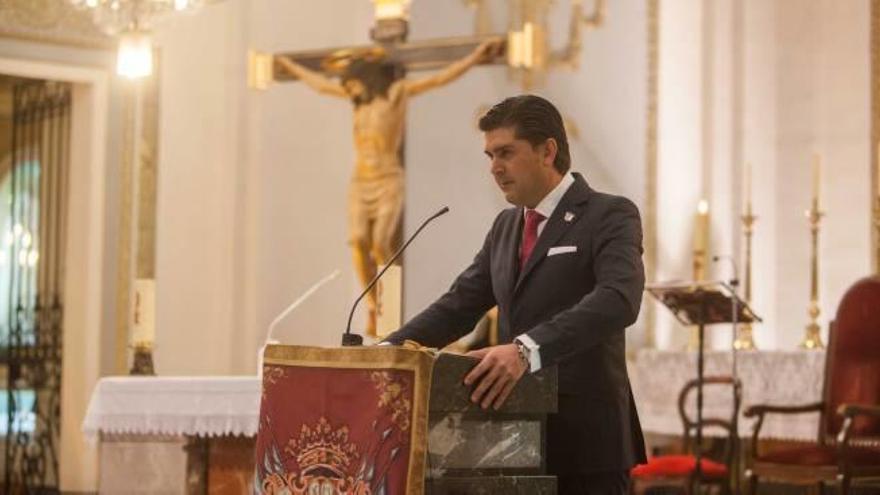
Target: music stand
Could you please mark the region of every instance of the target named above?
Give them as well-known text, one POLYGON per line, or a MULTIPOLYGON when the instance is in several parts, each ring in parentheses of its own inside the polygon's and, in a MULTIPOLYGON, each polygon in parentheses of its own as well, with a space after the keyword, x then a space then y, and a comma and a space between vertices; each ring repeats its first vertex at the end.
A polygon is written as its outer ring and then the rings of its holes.
MULTIPOLYGON (((698 282, 678 282, 653 284, 646 286, 646 290, 656 299, 670 310, 679 322, 687 326, 697 325, 698 330, 696 438, 694 451, 695 461, 694 481, 698 491, 701 478, 701 454, 704 364, 704 331, 706 325, 726 323, 733 324, 735 338, 738 323, 751 323, 762 321, 752 310, 747 303, 738 297, 735 290, 730 284, 720 281, 700 281, 698 282)), ((738 442, 738 418, 734 418, 733 432, 738 442)), ((734 348, 733 367, 732 375, 736 379, 736 352, 734 348)), ((734 459, 739 454, 735 452, 734 459)))

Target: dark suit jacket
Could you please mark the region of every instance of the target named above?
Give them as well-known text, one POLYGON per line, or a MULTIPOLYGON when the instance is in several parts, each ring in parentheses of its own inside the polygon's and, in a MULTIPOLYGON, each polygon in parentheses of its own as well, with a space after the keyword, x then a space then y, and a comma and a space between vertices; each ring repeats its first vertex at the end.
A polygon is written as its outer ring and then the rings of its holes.
POLYGON ((447 293, 385 340, 398 345, 408 338, 430 347, 443 347, 471 330, 482 314, 497 304, 499 311, 499 339, 506 344, 524 332, 540 346, 541 366, 559 365, 559 413, 548 418, 548 470, 554 474, 573 474, 626 469, 645 460, 644 442, 626 371, 624 330, 637 319, 644 285, 644 271, 641 259, 641 226, 637 206, 625 198, 592 191, 580 174, 574 174, 575 180, 549 218, 521 274, 517 268, 523 224, 522 208, 508 208, 499 214, 472 264, 458 277, 447 293), (577 251, 547 255, 553 246, 575 246, 577 251))

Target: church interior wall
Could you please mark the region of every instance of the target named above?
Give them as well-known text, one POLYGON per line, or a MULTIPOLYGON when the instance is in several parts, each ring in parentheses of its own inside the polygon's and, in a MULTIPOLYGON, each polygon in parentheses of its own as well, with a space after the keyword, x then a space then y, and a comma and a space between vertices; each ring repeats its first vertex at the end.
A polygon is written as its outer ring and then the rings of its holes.
MULTIPOLYGON (((282 51, 365 43, 372 13, 368 4, 343 12, 321 2, 307 7, 282 2, 226 2, 171 22, 159 31, 162 59, 159 213, 157 240, 157 368, 164 373, 249 373, 268 324, 286 305, 321 277, 338 268, 342 274, 278 327, 282 340, 315 345, 334 345, 343 327, 347 303, 358 293, 346 239, 346 194, 353 156, 350 140, 350 102, 316 95, 299 84, 278 84, 263 93, 246 89, 243 76, 246 50, 282 51), (207 350, 195 361, 187 350, 196 346, 207 350), (339 222, 314 221, 317 216, 339 222)), ((833 91, 853 80, 867 81, 866 49, 866 3, 835 11, 830 4, 818 2, 812 24, 824 25, 816 60, 797 62, 798 39, 785 40, 784 31, 802 32, 803 15, 780 15, 786 3, 746 2, 739 13, 729 6, 716 6, 709 21, 698 2, 661 3, 658 280, 688 277, 693 214, 697 200, 707 193, 715 216, 713 246, 718 254, 738 253, 742 247, 731 206, 740 207, 741 167, 732 157, 753 161, 756 209, 762 209, 756 235, 754 289, 757 309, 767 318, 767 332, 755 334, 762 347, 790 347, 801 334, 807 299, 806 225, 802 217, 808 162, 785 151, 787 135, 799 144, 798 132, 778 123, 778 114, 804 102, 791 85, 810 83, 807 101, 823 116, 810 118, 812 139, 827 140, 827 164, 853 171, 855 175, 826 173, 828 202, 836 207, 822 244, 825 251, 839 245, 853 255, 824 257, 822 298, 825 319, 846 284, 867 269, 867 228, 858 236, 839 235, 867 222, 866 199, 847 202, 848 192, 867 176, 867 82, 848 91, 833 91), (794 173, 799 174, 797 192, 787 192, 794 173), (712 53, 700 48, 706 36, 712 36, 712 53), (775 290, 782 280, 795 280, 788 289, 775 290), (720 84, 727 79, 738 81, 734 89, 720 84), (789 227, 771 235, 778 223, 789 227)), ((475 123, 479 110, 503 95, 522 91, 503 69, 480 67, 444 89, 414 99, 409 110, 406 147, 407 185, 406 233, 443 203, 453 211, 430 228, 406 256, 404 318, 412 315, 450 284, 455 273, 471 259, 487 226, 504 203, 488 176, 475 123)), ((587 34, 580 71, 553 73, 538 91, 559 103, 580 132, 572 143, 576 166, 598 189, 625 194, 644 207, 646 88, 645 4, 635 1, 616 3, 604 28, 587 34)), ((472 12, 418 1, 413 6, 412 39, 470 33, 472 12)), ((687 338, 658 312, 658 346, 677 349, 687 338)), ((712 275, 723 276, 730 269, 717 265, 712 275)), ((645 330, 636 329, 635 346, 645 330)))
POLYGON ((808 230, 804 212, 808 208, 811 188, 811 156, 814 151, 822 155, 821 209, 826 212, 822 224, 819 253, 821 324, 824 338, 827 343, 827 327, 845 290, 857 279, 870 273, 870 114, 869 2, 845 2, 815 1, 807 4, 786 0, 777 5, 778 78, 776 106, 778 129, 775 207, 777 244, 776 261, 778 265, 776 347, 791 348, 801 341, 807 320, 807 302, 809 294, 809 271, 808 230))
POLYGON ((160 84, 159 165, 157 192, 156 271, 156 369, 163 374, 230 374, 232 351, 242 338, 234 318, 239 305, 234 267, 236 237, 242 234, 236 211, 240 198, 237 176, 239 168, 246 167, 241 161, 240 149, 242 145, 241 99, 244 95, 244 42, 238 17, 243 4, 239 2, 226 2, 205 9, 197 15, 180 17, 163 26, 157 37, 161 52, 160 84))
MULTIPOLYGON (((247 49, 275 52, 367 43, 372 14, 371 2, 310 2, 229 0, 168 21, 156 31, 161 60, 157 257, 156 370, 163 375, 253 374, 258 350, 273 319, 316 281, 338 268, 340 275, 277 327, 276 338, 288 344, 338 345, 349 306, 359 292, 347 240, 347 191, 353 164, 350 101, 317 95, 298 83, 277 84, 264 91, 249 90, 245 83, 247 49)), ((661 3, 656 281, 690 278, 694 217, 698 199, 707 198, 712 216, 711 254, 733 255, 742 267, 739 213, 744 206, 742 178, 744 163, 752 163, 756 223, 753 272, 754 308, 766 321, 754 331, 760 349, 793 349, 802 337, 807 318, 809 279, 809 230, 803 211, 809 206, 812 152, 823 155, 822 206, 825 211, 820 244, 820 323, 825 329, 845 289, 870 269, 869 1, 747 0, 733 4, 684 0, 661 3)), ((426 216, 445 204, 452 208, 413 244, 405 259, 405 320, 441 294, 474 255, 497 212, 506 206, 489 174, 476 121, 481 111, 502 97, 524 91, 501 67, 477 67, 454 83, 410 102, 405 148, 407 178, 404 234, 411 234, 426 216)), ((557 103, 572 125, 573 166, 598 190, 627 195, 646 213, 647 25, 645 0, 609 1, 607 24, 585 35, 579 70, 553 72, 536 91, 557 103)), ((106 114, 105 171, 91 204, 119 204, 123 83, 111 75, 114 53, 0 38, 0 59, 23 59, 107 73, 106 114)), ((119 210, 109 206, 99 211, 101 236, 95 241, 104 263, 100 273, 97 329, 64 338, 78 359, 91 360, 89 376, 117 374, 116 304, 119 210)), ((473 33, 473 12, 460 2, 414 1, 411 40, 473 33)), ((94 459, 79 438, 79 415, 65 415, 63 430, 78 438, 61 453, 65 490, 87 490, 94 485, 94 459)), ((682 349, 688 333, 657 307, 656 339, 659 349, 682 349)), ((84 411, 88 385, 66 393, 62 411, 84 411)), ((639 347, 648 333, 644 319, 629 334, 631 346, 639 347)), ((728 264, 710 264, 710 278, 730 277, 728 264)), ((711 337, 714 348, 727 349, 731 335, 722 331, 711 337)), ((567 12, 557 4, 554 25, 567 26, 567 12)), ((75 265, 71 276, 87 278, 83 265, 75 265)), ((506 19, 499 13, 495 28, 503 31, 506 19)), ((565 29, 551 34, 558 47, 565 29)))
MULTIPOLYGON (((803 337, 807 320, 810 269, 809 229, 805 215, 812 189, 812 154, 822 154, 822 209, 826 211, 820 236, 819 289, 823 335, 827 342, 827 326, 844 291, 853 281, 869 272, 869 101, 868 2, 848 2, 842 9, 838 3, 819 1, 742 2, 734 6, 700 2, 668 2, 661 5, 658 279, 683 279, 690 276, 691 252, 696 204, 702 198, 709 200, 711 221, 710 255, 734 255, 741 267, 743 243, 739 216, 743 208, 743 164, 752 163, 753 205, 757 219, 753 243, 753 302, 764 323, 755 328, 755 339, 760 349, 793 349, 803 337)), ((660 309, 656 331, 659 348, 683 348, 689 335, 660 309)), ((709 263, 708 278, 730 278, 731 268, 727 262, 709 263)), ((730 330, 721 329, 709 337, 715 349, 729 348, 730 330)))

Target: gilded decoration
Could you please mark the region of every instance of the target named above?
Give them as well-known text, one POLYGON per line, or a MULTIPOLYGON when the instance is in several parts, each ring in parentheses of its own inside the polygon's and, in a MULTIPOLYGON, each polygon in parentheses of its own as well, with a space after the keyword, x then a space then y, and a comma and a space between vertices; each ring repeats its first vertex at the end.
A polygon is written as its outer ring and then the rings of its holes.
POLYGON ((262 486, 263 493, 267 495, 278 493, 301 495, 316 493, 367 495, 372 493, 367 483, 362 480, 356 480, 349 474, 361 455, 356 444, 350 441, 348 428, 344 426, 334 428, 326 418, 321 417, 314 426, 303 425, 299 437, 290 439, 285 449, 285 453, 294 458, 301 469, 299 473, 290 473, 284 474, 274 473, 264 480, 262 486))
MULTIPOLYGON (((645 267, 648 280, 654 280, 656 276, 657 254, 657 187, 658 141, 659 39, 660 31, 659 16, 660 0, 647 0, 647 45, 648 64, 647 77, 646 160, 645 164, 646 170, 644 228, 644 249, 645 267)), ((648 303, 645 307, 646 318, 646 348, 656 348, 656 306, 648 303)))
POLYGON ((281 380, 285 377, 285 372, 283 367, 277 366, 264 366, 263 371, 263 375, 262 398, 265 399, 268 386, 276 385, 281 380))
POLYGON ((101 32, 95 25, 89 12, 77 9, 66 0, 0 0, 0 36, 16 38, 33 41, 55 43, 90 48, 112 49, 114 45, 111 39, 101 32))
POLYGON ((382 371, 376 371, 371 373, 371 379, 380 395, 379 398, 378 406, 382 408, 389 408, 392 412, 392 420, 402 433, 409 431, 410 425, 410 418, 412 406, 411 401, 406 397, 410 394, 405 393, 404 384, 392 377, 390 373, 382 371))

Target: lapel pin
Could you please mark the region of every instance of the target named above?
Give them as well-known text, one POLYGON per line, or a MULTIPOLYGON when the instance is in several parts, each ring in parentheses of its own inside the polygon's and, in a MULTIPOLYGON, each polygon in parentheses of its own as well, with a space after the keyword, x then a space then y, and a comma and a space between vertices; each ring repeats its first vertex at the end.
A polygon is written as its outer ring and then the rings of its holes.
POLYGON ((571 222, 574 218, 574 213, 570 212, 566 212, 564 216, 564 221, 567 222, 571 222))

